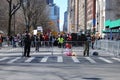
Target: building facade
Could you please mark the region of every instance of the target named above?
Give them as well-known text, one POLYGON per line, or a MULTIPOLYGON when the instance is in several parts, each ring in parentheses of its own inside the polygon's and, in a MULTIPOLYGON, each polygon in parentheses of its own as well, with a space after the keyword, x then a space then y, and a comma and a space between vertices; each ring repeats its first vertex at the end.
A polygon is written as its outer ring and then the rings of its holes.
POLYGON ((105 24, 104 28, 103 33, 105 33, 106 38, 111 39, 116 39, 114 40, 119 39, 120 39, 120 12, 119 14, 120 8, 119 9, 120 4, 119 6, 120 0, 115 0, 117 1, 111 0, 105 0, 105 24))
POLYGON ((93 30, 93 27, 95 27, 95 20, 96 22, 95 17, 95 5, 96 7, 95 2, 97 0, 68 0, 68 21, 69 19, 68 24, 69 29, 68 32, 71 32, 78 33, 82 31, 86 32, 87 30, 91 30, 89 31, 93 30))
POLYGON ((67 32, 68 28, 68 18, 67 17, 68 13, 67 10, 64 14, 64 18, 63 31, 66 32, 67 32))
POLYGON ((49 4, 53 4, 53 0, 46 0, 46 2, 49 6, 49 4))
POLYGON ((60 13, 59 15, 60 11, 59 13, 59 7, 55 4, 50 4, 48 5, 49 13, 49 17, 52 23, 53 22, 52 26, 51 24, 51 28, 54 30, 51 31, 60 31, 59 22, 59 17, 60 13), (53 27, 54 27, 55 28, 53 28, 53 27))
POLYGON ((120 9, 119 6, 120 0, 115 0, 117 1, 111 0, 96 0, 96 29, 101 36, 102 37, 106 38, 107 39, 113 39, 117 40, 115 39, 120 39, 120 23, 119 25, 120 21, 120 12, 119 14, 120 9))
POLYGON ((112 39, 116 39, 116 37, 119 38, 120 32, 120 12, 119 14, 120 9, 119 6, 120 0, 115 0, 117 1, 113 0, 68 0, 68 32, 73 33, 71 32, 75 32, 77 33, 81 31, 85 31, 84 32, 88 31, 93 34, 96 34, 102 37, 108 36, 107 37, 107 38, 112 39))

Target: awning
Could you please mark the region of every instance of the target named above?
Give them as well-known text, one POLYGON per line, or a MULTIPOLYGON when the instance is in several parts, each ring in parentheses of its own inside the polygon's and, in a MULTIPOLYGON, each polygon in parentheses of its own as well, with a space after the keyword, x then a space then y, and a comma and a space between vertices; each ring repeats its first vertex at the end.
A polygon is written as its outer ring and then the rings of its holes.
POLYGON ((111 22, 112 21, 108 20, 106 21, 105 22, 105 27, 109 27, 111 23, 111 22))
POLYGON ((105 27, 108 28, 115 28, 120 27, 120 19, 112 21, 109 20, 105 21, 105 27))
POLYGON ((110 28, 115 28, 120 27, 120 19, 113 21, 111 21, 109 29, 110 28))
MULTIPOLYGON (((110 33, 111 31, 111 30, 104 30, 101 32, 106 33, 110 33)), ((119 33, 120 31, 118 30, 113 30, 112 29, 112 33, 119 33)))

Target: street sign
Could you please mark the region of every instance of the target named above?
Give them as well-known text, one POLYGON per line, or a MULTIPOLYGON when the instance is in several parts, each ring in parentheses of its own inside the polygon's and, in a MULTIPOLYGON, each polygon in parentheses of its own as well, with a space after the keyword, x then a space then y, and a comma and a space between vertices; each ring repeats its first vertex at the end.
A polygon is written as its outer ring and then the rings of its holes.
POLYGON ((42 26, 38 26, 37 29, 38 31, 43 32, 43 30, 42 26))

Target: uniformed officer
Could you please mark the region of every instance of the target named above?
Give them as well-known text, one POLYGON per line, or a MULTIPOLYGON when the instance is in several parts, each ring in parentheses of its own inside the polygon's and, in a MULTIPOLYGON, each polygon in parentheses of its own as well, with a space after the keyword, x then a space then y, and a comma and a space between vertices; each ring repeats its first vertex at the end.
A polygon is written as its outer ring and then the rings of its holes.
POLYGON ((83 56, 89 56, 89 47, 90 39, 90 35, 88 34, 84 36, 85 40, 84 41, 84 49, 83 56))
POLYGON ((30 52, 31 40, 30 34, 26 31, 24 38, 24 52, 23 56, 28 57, 30 57, 30 52))

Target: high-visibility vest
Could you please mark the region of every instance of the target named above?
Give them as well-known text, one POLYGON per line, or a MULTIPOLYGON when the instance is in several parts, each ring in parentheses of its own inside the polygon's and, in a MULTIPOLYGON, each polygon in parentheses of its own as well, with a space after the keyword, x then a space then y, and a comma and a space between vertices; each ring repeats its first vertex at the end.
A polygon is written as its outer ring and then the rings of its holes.
POLYGON ((65 39, 61 38, 56 39, 58 40, 58 43, 63 43, 65 41, 63 40, 65 39))

